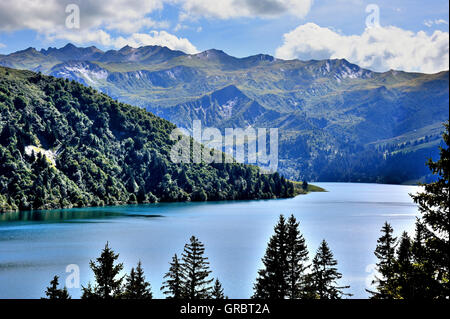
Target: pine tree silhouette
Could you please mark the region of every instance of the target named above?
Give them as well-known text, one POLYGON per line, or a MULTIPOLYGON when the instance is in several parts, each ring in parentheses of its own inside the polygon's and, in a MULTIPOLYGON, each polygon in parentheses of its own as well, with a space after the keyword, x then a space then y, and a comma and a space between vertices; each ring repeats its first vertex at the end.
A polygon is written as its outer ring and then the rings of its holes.
POLYGON ((125 288, 124 297, 128 299, 152 299, 151 287, 150 283, 145 281, 144 271, 143 271, 141 262, 139 261, 137 265, 136 269, 132 268, 129 275, 127 276, 126 281, 125 288))
POLYGON ((337 262, 334 258, 332 253, 326 241, 323 240, 312 262, 312 270, 310 278, 310 282, 316 298, 323 299, 339 299, 344 295, 352 296, 343 292, 343 289, 349 288, 351 286, 338 286, 336 281, 342 278, 342 274, 337 271, 337 262))
POLYGON ((63 299, 61 300, 67 299, 71 299, 70 295, 69 295, 66 287, 62 288, 63 289, 58 288, 59 282, 59 278, 58 276, 54 276, 53 280, 51 280, 49 288, 48 286, 45 293, 47 298, 44 299, 53 299, 51 300, 58 299, 63 299))
POLYGON ((181 299, 185 295, 184 290, 184 279, 183 268, 178 259, 177 255, 175 254, 170 265, 169 271, 165 274, 164 278, 166 279, 162 285, 161 290, 164 294, 168 296, 169 299, 181 299))
POLYGON ((447 121, 443 135, 443 139, 446 147, 440 147, 440 158, 436 161, 429 159, 427 165, 432 173, 438 179, 434 182, 423 184, 425 190, 415 195, 411 195, 415 203, 419 204, 419 210, 422 215, 419 222, 421 224, 424 247, 427 255, 422 265, 426 270, 425 272, 429 274, 428 279, 427 289, 434 298, 450 299, 450 208, 450 191, 449 187, 450 183, 450 151, 449 146, 450 142, 449 133, 449 128, 450 122, 447 121))
POLYGON ((305 240, 302 234, 300 233, 299 224, 293 215, 291 215, 287 223, 287 264, 288 268, 287 275, 287 282, 288 288, 287 297, 291 299, 296 299, 305 297, 306 282, 305 281, 305 271, 309 266, 306 264, 308 260, 308 252, 305 240))
POLYGON ((212 298, 215 299, 224 299, 227 297, 225 297, 223 288, 219 280, 217 279, 216 278, 214 285, 212 293, 212 298))
POLYGON ((283 215, 280 215, 279 220, 274 229, 275 234, 270 239, 264 256, 262 260, 264 268, 258 271, 258 276, 254 285, 254 293, 253 298, 270 299, 284 299, 288 293, 288 286, 286 278, 288 274, 287 251, 287 227, 285 219, 283 215))
POLYGON ((184 279, 184 297, 187 299, 205 299, 210 297, 212 289, 211 284, 214 278, 208 279, 210 272, 208 258, 204 256, 204 244, 199 241, 195 236, 192 236, 189 243, 185 245, 182 255, 182 265, 183 263, 182 271, 184 279))
POLYGON ((381 230, 382 236, 378 239, 375 254, 378 259, 377 266, 377 270, 380 275, 375 277, 373 284, 376 284, 376 291, 366 290, 371 294, 373 299, 393 299, 397 293, 394 280, 395 276, 395 264, 396 262, 395 257, 396 239, 393 235, 393 229, 389 223, 385 222, 385 223, 381 230))
POLYGON ((105 247, 102 251, 100 257, 97 258, 95 262, 91 260, 90 262, 90 266, 94 274, 96 280, 96 284, 94 287, 89 283, 88 287, 82 287, 83 292, 82 299, 91 298, 107 299, 114 298, 119 298, 122 293, 122 285, 123 277, 116 278, 124 267, 122 263, 115 264, 120 254, 115 254, 113 250, 109 247, 109 243, 106 243, 105 247))

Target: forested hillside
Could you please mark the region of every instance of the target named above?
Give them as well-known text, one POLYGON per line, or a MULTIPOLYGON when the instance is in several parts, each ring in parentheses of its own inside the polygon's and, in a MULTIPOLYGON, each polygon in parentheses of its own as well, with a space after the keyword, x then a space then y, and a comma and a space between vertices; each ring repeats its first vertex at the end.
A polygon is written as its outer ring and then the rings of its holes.
POLYGON ((174 142, 168 137, 175 125, 140 108, 121 103, 94 89, 66 79, 59 79, 31 72, 0 67, 0 211, 110 205, 164 201, 186 201, 290 197, 294 195, 294 185, 276 173, 271 175, 261 174, 258 167, 236 164, 175 164, 169 160, 169 151, 174 142))

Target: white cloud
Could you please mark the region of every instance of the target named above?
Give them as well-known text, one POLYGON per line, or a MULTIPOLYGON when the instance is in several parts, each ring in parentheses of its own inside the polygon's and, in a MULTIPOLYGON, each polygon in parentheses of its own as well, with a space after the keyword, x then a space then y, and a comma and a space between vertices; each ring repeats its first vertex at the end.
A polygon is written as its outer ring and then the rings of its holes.
POLYGON ((98 43, 107 46, 111 46, 117 48, 121 48, 127 45, 134 47, 138 47, 148 45, 156 45, 165 46, 173 50, 180 50, 186 53, 191 54, 198 53, 197 49, 188 39, 184 38, 178 37, 165 31, 151 31, 147 33, 135 33, 125 36, 114 37, 102 30, 84 31, 74 33, 70 32, 64 32, 64 30, 60 32, 55 32, 48 36, 48 40, 64 39, 77 44, 88 43, 98 43))
POLYGON ((4 48, 7 46, 5 44, 1 43, 0 44, 0 48, 4 48))
POLYGON ((177 31, 183 30, 188 28, 188 26, 183 24, 178 23, 174 28, 173 31, 175 32, 179 32, 177 31))
POLYGON ((423 30, 416 33, 391 26, 368 28, 360 35, 342 35, 327 28, 321 27, 313 23, 307 23, 298 27, 289 33, 284 34, 284 43, 276 51, 276 57, 283 59, 293 59, 298 58, 302 60, 337 58, 344 58, 362 67, 377 71, 384 71, 392 69, 414 72, 432 73, 449 69, 449 33, 438 30, 428 36, 423 30))
POLYGON ((434 25, 438 25, 443 24, 448 25, 448 21, 447 21, 443 19, 437 19, 433 20, 426 20, 424 21, 424 25, 426 25, 428 27, 432 27, 434 25))
POLYGON ((116 38, 118 39, 113 39, 111 43, 117 48, 120 48, 126 45, 133 47, 137 47, 147 45, 156 45, 165 46, 173 50, 180 50, 186 53, 191 54, 200 52, 197 49, 188 39, 184 38, 178 37, 165 31, 152 31, 148 34, 140 33, 135 33, 130 36, 126 38, 122 37, 116 38))
POLYGON ((66 40, 77 44, 94 43, 100 44, 106 46, 111 46, 113 41, 111 35, 107 32, 103 30, 99 29, 88 29, 73 31, 63 28, 58 27, 51 31, 45 34, 47 41, 62 40, 66 40))
POLYGON ((211 18, 226 19, 244 17, 268 17, 279 16, 283 14, 288 14, 303 18, 310 10, 313 0, 221 0, 212 2, 212 0, 171 0, 171 2, 181 4, 184 12, 181 15, 181 19, 204 17, 211 18))
MULTIPOLYGON (((144 27, 154 27, 157 23, 147 17, 148 14, 163 7, 163 0, 149 0, 145 1, 137 0, 110 0, 106 3, 102 1, 92 0, 82 0, 79 5, 80 13, 81 29, 96 29, 100 28, 128 33, 136 32, 144 27)), ((68 15, 65 11, 68 4, 74 3, 74 0, 2 0, 0 3, 0 30, 14 31, 24 29, 29 29, 37 31, 41 33, 51 32, 53 28, 61 28, 65 26, 65 20, 68 15)))
MULTIPOLYGON (((129 34, 137 32, 144 28, 154 28, 161 27, 161 22, 154 21, 147 16, 151 13, 163 9, 165 3, 177 5, 182 12, 181 16, 188 17, 211 17, 225 19, 239 17, 263 17, 278 16, 282 14, 290 14, 295 16, 304 17, 310 10, 313 0, 223 0, 217 1, 205 0, 108 0, 107 2, 95 0, 0 0, 0 31, 12 31, 26 29, 34 30, 40 33, 46 33, 64 27, 67 14, 65 10, 68 4, 77 3, 80 10, 80 24, 82 30, 102 29, 108 31, 116 31, 129 34)), ((162 23, 167 25, 167 21, 162 23)))
POLYGON ((444 24, 448 25, 448 21, 447 21, 443 19, 437 19, 436 21, 435 19, 435 24, 444 24))

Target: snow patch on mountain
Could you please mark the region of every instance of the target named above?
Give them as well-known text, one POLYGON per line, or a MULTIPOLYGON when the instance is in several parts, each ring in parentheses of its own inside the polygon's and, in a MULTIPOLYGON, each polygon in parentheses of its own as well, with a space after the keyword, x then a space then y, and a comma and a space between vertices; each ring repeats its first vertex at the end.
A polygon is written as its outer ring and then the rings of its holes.
POLYGON ((220 114, 225 118, 230 118, 232 114, 233 108, 235 106, 236 106, 238 98, 236 96, 235 98, 227 101, 226 103, 221 106, 220 107, 220 114))
POLYGON ((94 64, 83 62, 72 62, 59 67, 51 74, 57 76, 76 80, 80 79, 84 79, 87 84, 97 84, 99 80, 105 80, 108 76, 108 71, 94 64))

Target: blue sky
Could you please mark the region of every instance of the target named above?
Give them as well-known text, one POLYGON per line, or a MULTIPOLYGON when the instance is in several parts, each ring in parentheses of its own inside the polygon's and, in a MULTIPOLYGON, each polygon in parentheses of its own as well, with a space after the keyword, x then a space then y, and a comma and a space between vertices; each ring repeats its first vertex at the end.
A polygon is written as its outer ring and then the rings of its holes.
POLYGON ((280 58, 346 58, 365 67, 377 70, 383 70, 392 68, 410 71, 435 72, 448 68, 448 33, 449 9, 448 2, 439 0, 423 1, 407 1, 315 0, 157 0, 139 1, 111 0, 107 2, 90 0, 2 0, 0 6, 0 54, 6 54, 32 46, 38 49, 53 46, 60 47, 69 42, 82 46, 94 45, 104 50, 119 48, 126 44, 133 46, 156 44, 193 53, 212 48, 221 49, 231 55, 242 57, 260 53, 274 55, 280 58), (69 14, 65 12, 66 5, 75 3, 80 8, 80 28, 68 29, 64 22, 69 14), (379 24, 370 30, 366 24, 366 6, 374 3, 379 9, 379 24))

